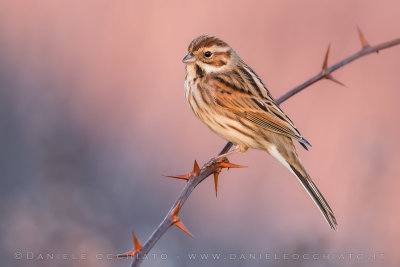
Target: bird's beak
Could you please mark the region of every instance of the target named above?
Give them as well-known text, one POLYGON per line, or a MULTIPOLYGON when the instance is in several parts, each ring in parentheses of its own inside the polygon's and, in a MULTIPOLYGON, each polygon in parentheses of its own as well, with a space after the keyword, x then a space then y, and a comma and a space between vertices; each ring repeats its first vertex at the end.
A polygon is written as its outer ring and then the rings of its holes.
POLYGON ((184 63, 188 63, 196 61, 196 59, 192 53, 188 53, 183 59, 182 62, 184 63))

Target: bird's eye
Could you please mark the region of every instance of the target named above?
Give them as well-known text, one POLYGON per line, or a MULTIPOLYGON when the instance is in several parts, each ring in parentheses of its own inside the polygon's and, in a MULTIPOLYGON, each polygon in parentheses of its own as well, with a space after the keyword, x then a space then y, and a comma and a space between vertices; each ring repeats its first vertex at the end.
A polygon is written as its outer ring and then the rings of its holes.
POLYGON ((205 57, 209 58, 210 56, 211 58, 212 52, 208 51, 207 51, 204 53, 205 57))

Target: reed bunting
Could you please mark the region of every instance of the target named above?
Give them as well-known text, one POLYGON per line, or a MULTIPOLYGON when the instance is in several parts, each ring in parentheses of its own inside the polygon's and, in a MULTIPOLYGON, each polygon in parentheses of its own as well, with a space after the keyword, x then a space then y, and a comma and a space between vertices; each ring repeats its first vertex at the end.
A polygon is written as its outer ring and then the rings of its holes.
POLYGON ((229 152, 218 157, 222 158, 237 152, 244 152, 249 148, 260 149, 266 151, 296 176, 313 200, 332 229, 336 229, 337 223, 333 212, 327 202, 309 176, 299 158, 292 140, 297 140, 306 150, 310 144, 300 133, 289 118, 275 102, 272 96, 256 73, 251 69, 227 43, 211 35, 202 35, 191 42, 188 48, 188 54, 182 59, 186 66, 185 96, 195 115, 213 131, 225 139, 235 144, 234 149, 229 152))

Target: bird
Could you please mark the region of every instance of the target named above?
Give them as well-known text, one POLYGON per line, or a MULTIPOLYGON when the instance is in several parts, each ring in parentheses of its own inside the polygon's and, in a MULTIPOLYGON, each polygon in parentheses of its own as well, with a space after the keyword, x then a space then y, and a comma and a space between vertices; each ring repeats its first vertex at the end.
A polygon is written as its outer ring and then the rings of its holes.
POLYGON ((256 73, 241 59, 236 51, 224 41, 215 36, 206 34, 196 38, 188 45, 188 52, 182 61, 185 65, 186 71, 184 95, 195 115, 214 132, 221 137, 233 143, 234 146, 232 150, 217 157, 220 159, 237 152, 245 152, 249 148, 263 150, 268 153, 285 167, 298 179, 318 208, 331 228, 337 230, 337 223, 334 213, 325 199, 306 171, 296 151, 293 140, 297 140, 306 151, 311 145, 300 133, 293 123, 277 104, 271 94, 256 73))

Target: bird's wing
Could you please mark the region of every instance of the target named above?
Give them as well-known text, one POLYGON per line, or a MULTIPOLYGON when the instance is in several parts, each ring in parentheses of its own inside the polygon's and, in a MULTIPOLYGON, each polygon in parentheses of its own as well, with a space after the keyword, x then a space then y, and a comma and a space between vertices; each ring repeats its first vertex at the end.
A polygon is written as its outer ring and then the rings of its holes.
POLYGON ((274 102, 272 99, 265 99, 245 91, 240 91, 236 88, 225 83, 221 83, 214 80, 211 85, 211 92, 217 105, 227 109, 239 117, 247 120, 264 129, 296 139, 301 143, 303 147, 307 149, 306 145, 310 145, 308 141, 301 136, 299 132, 288 117, 283 112, 274 102))

